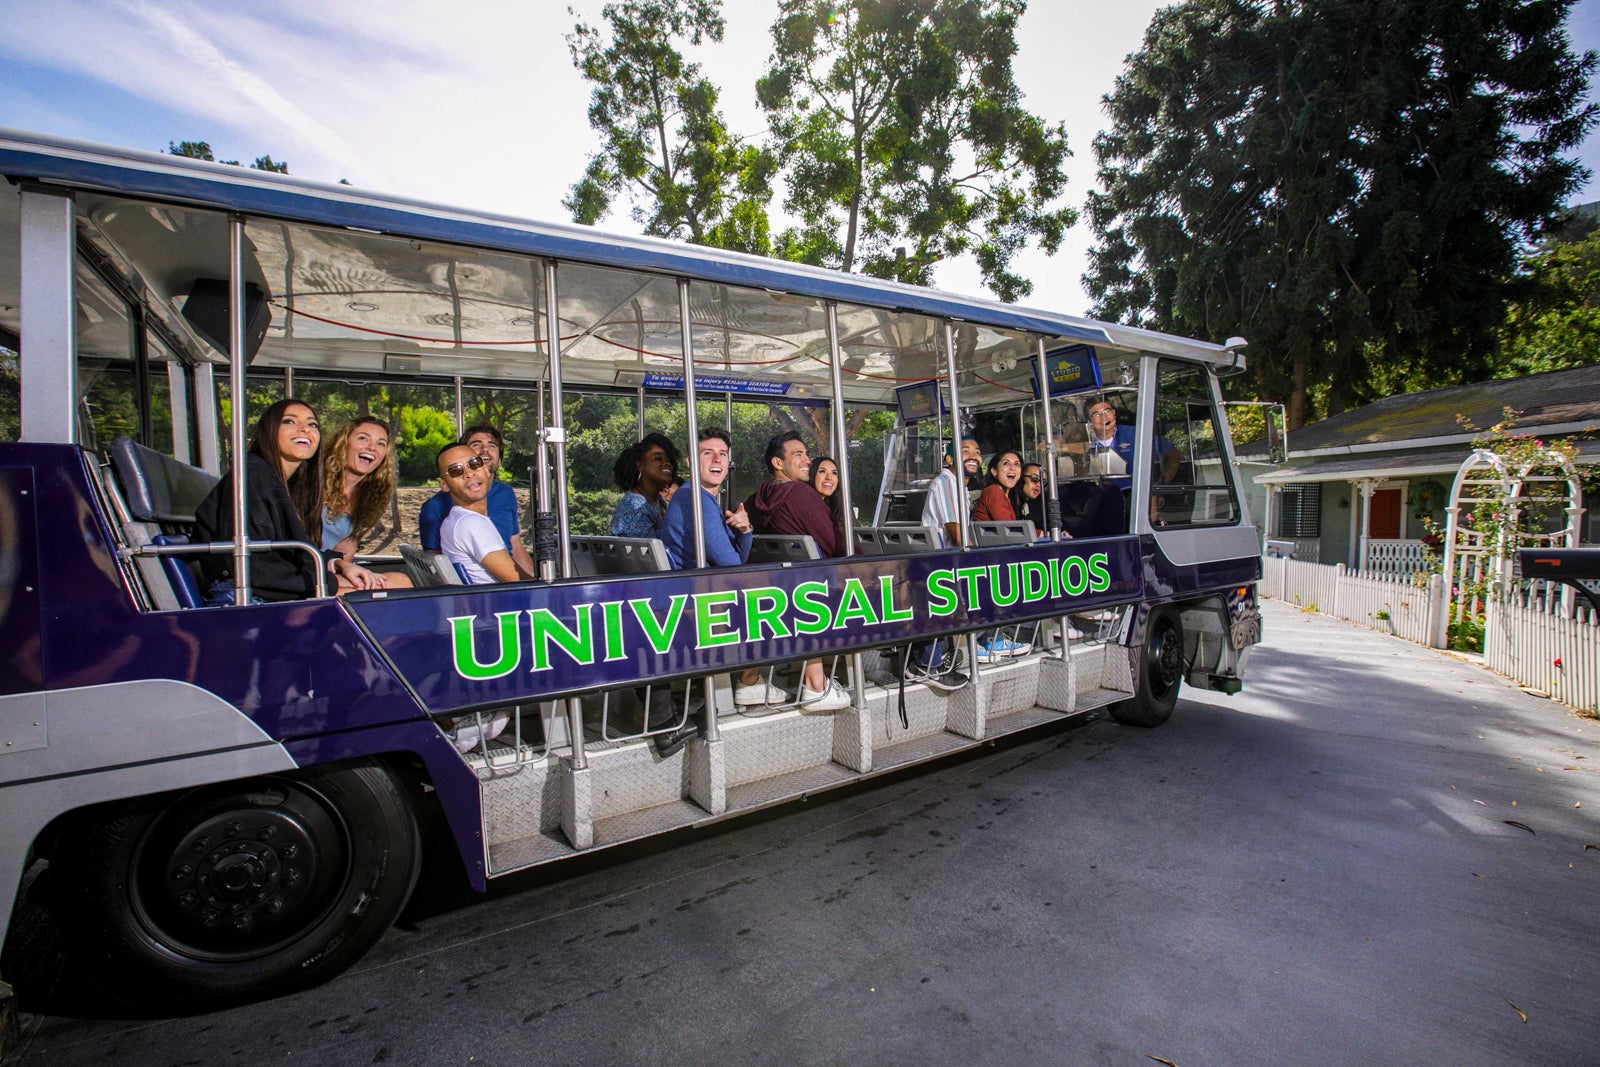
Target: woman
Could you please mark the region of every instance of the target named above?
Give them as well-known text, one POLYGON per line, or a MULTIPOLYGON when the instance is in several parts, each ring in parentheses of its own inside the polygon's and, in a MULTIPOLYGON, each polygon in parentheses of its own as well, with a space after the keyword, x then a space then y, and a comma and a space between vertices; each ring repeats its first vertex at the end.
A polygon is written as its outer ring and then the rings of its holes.
POLYGON ((1021 479, 1022 463, 1020 454, 1014 451, 1003 451, 992 457, 987 467, 988 479, 973 509, 972 518, 973 522, 1004 522, 1015 521, 1017 516, 1012 504, 1010 495, 1021 479))
POLYGON ((1043 536, 1048 534, 1045 522, 1042 467, 1037 463, 1029 462, 1024 464, 1020 481, 1010 495, 1013 509, 1019 519, 1032 521, 1037 535, 1043 536))
POLYGON ((844 538, 844 508, 842 494, 838 493, 840 478, 838 463, 830 457, 820 455, 812 463, 808 478, 809 483, 824 499, 832 516, 836 533, 835 543, 839 546, 839 555, 849 555, 844 538))
POLYGON ((667 507, 676 486, 679 454, 670 439, 659 433, 651 433, 619 455, 613 470, 615 483, 625 493, 614 509, 609 528, 613 536, 635 538, 660 538, 664 524, 667 507))
MULTIPOLYGON (((250 540, 320 542, 323 481, 319 421, 309 405, 288 398, 272 405, 258 420, 245 461, 250 540)), ((326 566, 334 577, 345 579, 351 588, 382 588, 382 578, 336 554, 320 562, 309 553, 295 549, 272 549, 250 553, 250 584, 255 600, 270 602, 309 598, 315 593, 315 567, 326 566)), ((201 541, 231 541, 234 536, 233 482, 230 474, 219 482, 197 508, 196 533, 201 541)), ((210 583, 206 604, 213 606, 234 603, 233 560, 232 555, 201 555, 201 569, 210 583)))
MULTIPOLYGON (((321 514, 321 546, 325 553, 336 553, 348 563, 353 561, 359 542, 376 526, 395 493, 396 477, 388 423, 370 416, 361 416, 338 432, 328 447, 321 514)), ((410 588, 410 580, 401 574, 382 574, 382 588, 410 588)), ((341 576, 339 592, 352 588, 341 576)))

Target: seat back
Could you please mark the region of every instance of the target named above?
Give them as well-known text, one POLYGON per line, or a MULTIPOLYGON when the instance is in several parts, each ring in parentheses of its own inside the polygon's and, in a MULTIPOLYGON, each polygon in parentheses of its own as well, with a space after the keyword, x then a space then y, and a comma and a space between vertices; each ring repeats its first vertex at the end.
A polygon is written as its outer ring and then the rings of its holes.
POLYGON ((890 555, 941 550, 943 546, 939 531, 931 527, 913 526, 858 527, 855 533, 861 549, 867 555, 890 555))
POLYGON ((405 568, 415 587, 422 588, 463 584, 459 574, 454 567, 442 553, 428 552, 413 545, 399 544, 399 549, 405 568))
POLYGON ((203 470, 183 463, 125 437, 111 441, 108 455, 133 519, 165 526, 180 525, 186 528, 194 523, 196 509, 221 479, 203 470))
POLYGON ((656 538, 621 538, 606 536, 572 536, 569 540, 573 577, 583 577, 661 572, 672 569, 663 544, 656 538))
POLYGON ((761 563, 769 564, 795 562, 822 558, 814 539, 809 535, 754 535, 747 562, 752 564, 761 563))
POLYGON ((972 527, 976 545, 980 547, 1011 544, 1025 544, 1033 542, 1038 537, 1032 520, 976 522, 972 527))

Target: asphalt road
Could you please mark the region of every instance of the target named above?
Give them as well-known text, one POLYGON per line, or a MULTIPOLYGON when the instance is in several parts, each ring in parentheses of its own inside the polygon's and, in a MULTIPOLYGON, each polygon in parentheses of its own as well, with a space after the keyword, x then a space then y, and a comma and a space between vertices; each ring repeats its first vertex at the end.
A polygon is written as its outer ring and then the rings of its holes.
POLYGON ((1178 1064, 1600 1064, 1600 727, 1468 663, 1274 603, 1242 695, 1187 694, 1169 725, 1147 732, 1096 720, 832 800, 809 802, 720 831, 680 834, 676 846, 500 887, 487 900, 418 909, 351 972, 312 992, 214 1015, 160 1020, 101 1018, 103 1007, 55 994, 57 1015, 27 1015, 18 1064, 728 1064, 1178 1064))

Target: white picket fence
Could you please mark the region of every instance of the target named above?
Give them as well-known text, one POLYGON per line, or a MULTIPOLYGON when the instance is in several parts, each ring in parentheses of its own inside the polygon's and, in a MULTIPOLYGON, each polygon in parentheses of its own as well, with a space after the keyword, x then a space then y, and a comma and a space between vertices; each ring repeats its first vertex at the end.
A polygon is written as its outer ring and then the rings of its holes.
POLYGON ((1418 539, 1370 539, 1366 546, 1366 561, 1361 573, 1370 576, 1380 576, 1396 578, 1408 578, 1418 572, 1427 572, 1429 563, 1426 546, 1418 539))
POLYGON ((1522 588, 1504 600, 1490 599, 1485 618, 1485 663, 1495 670, 1578 710, 1600 710, 1600 615, 1586 605, 1568 607, 1558 596, 1540 596, 1522 588))
MULTIPOLYGON (((1600 618, 1585 605, 1571 606, 1574 599, 1520 584, 1506 599, 1492 598, 1486 606, 1485 664, 1522 685, 1549 693, 1552 698, 1578 710, 1600 711, 1600 618)), ((1424 587, 1413 582, 1348 572, 1344 564, 1332 566, 1280 558, 1266 558, 1259 594, 1340 618, 1423 645, 1441 647, 1433 605, 1443 592, 1441 577, 1430 574, 1424 587)))

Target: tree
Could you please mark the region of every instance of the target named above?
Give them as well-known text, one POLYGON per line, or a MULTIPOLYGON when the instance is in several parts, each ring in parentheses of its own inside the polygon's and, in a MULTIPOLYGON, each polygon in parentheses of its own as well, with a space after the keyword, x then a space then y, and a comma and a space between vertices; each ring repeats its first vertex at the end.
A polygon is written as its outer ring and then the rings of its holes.
POLYGON ((1562 233, 1580 235, 1576 239, 1548 240, 1545 247, 1527 258, 1520 279, 1525 283, 1516 300, 1509 306, 1503 330, 1504 360, 1498 368, 1495 377, 1514 377, 1600 362, 1600 229, 1595 228, 1591 217, 1585 226, 1583 217, 1569 219, 1562 233))
POLYGON ((1564 27, 1571 0, 1199 0, 1159 11, 1106 102, 1112 125, 1094 142, 1100 183, 1087 208, 1098 240, 1085 281, 1102 317, 1207 337, 1248 336, 1257 390, 1288 402, 1291 427, 1305 422, 1312 382, 1325 382, 1328 415, 1372 398, 1372 382, 1400 370, 1415 388, 1485 377, 1494 351, 1520 243, 1531 240, 1588 174, 1562 153, 1578 144, 1595 121, 1596 105, 1584 102, 1595 57, 1570 53, 1564 27))
POLYGON ((926 285, 937 262, 965 254, 975 255, 986 284, 1005 301, 1030 293, 1032 284, 1008 268, 1016 252, 1032 240, 1052 254, 1077 215, 1072 207, 1054 205, 1066 185, 1062 168, 1068 153, 1065 131, 1024 110, 1012 70, 1017 20, 1026 8, 1023 0, 781 0, 770 72, 757 83, 757 94, 787 173, 786 207, 801 223, 779 236, 778 252, 786 257, 926 285))
POLYGON ((718 108, 718 91, 694 63, 686 63, 677 44, 722 41, 724 25, 718 0, 621 0, 603 7, 604 30, 579 22, 566 38, 574 65, 594 87, 588 113, 590 125, 601 134, 602 144, 563 203, 578 223, 592 224, 604 217, 619 196, 633 201, 633 217, 648 234, 764 254, 771 250, 766 213, 772 160, 765 152, 730 133, 718 108))
MULTIPOLYGON (((169 142, 167 153, 235 166, 240 166, 239 160, 217 160, 209 143, 205 141, 169 142)), ((253 169, 288 174, 288 166, 286 162, 275 161, 270 155, 264 155, 256 158, 249 167, 253 169)))

